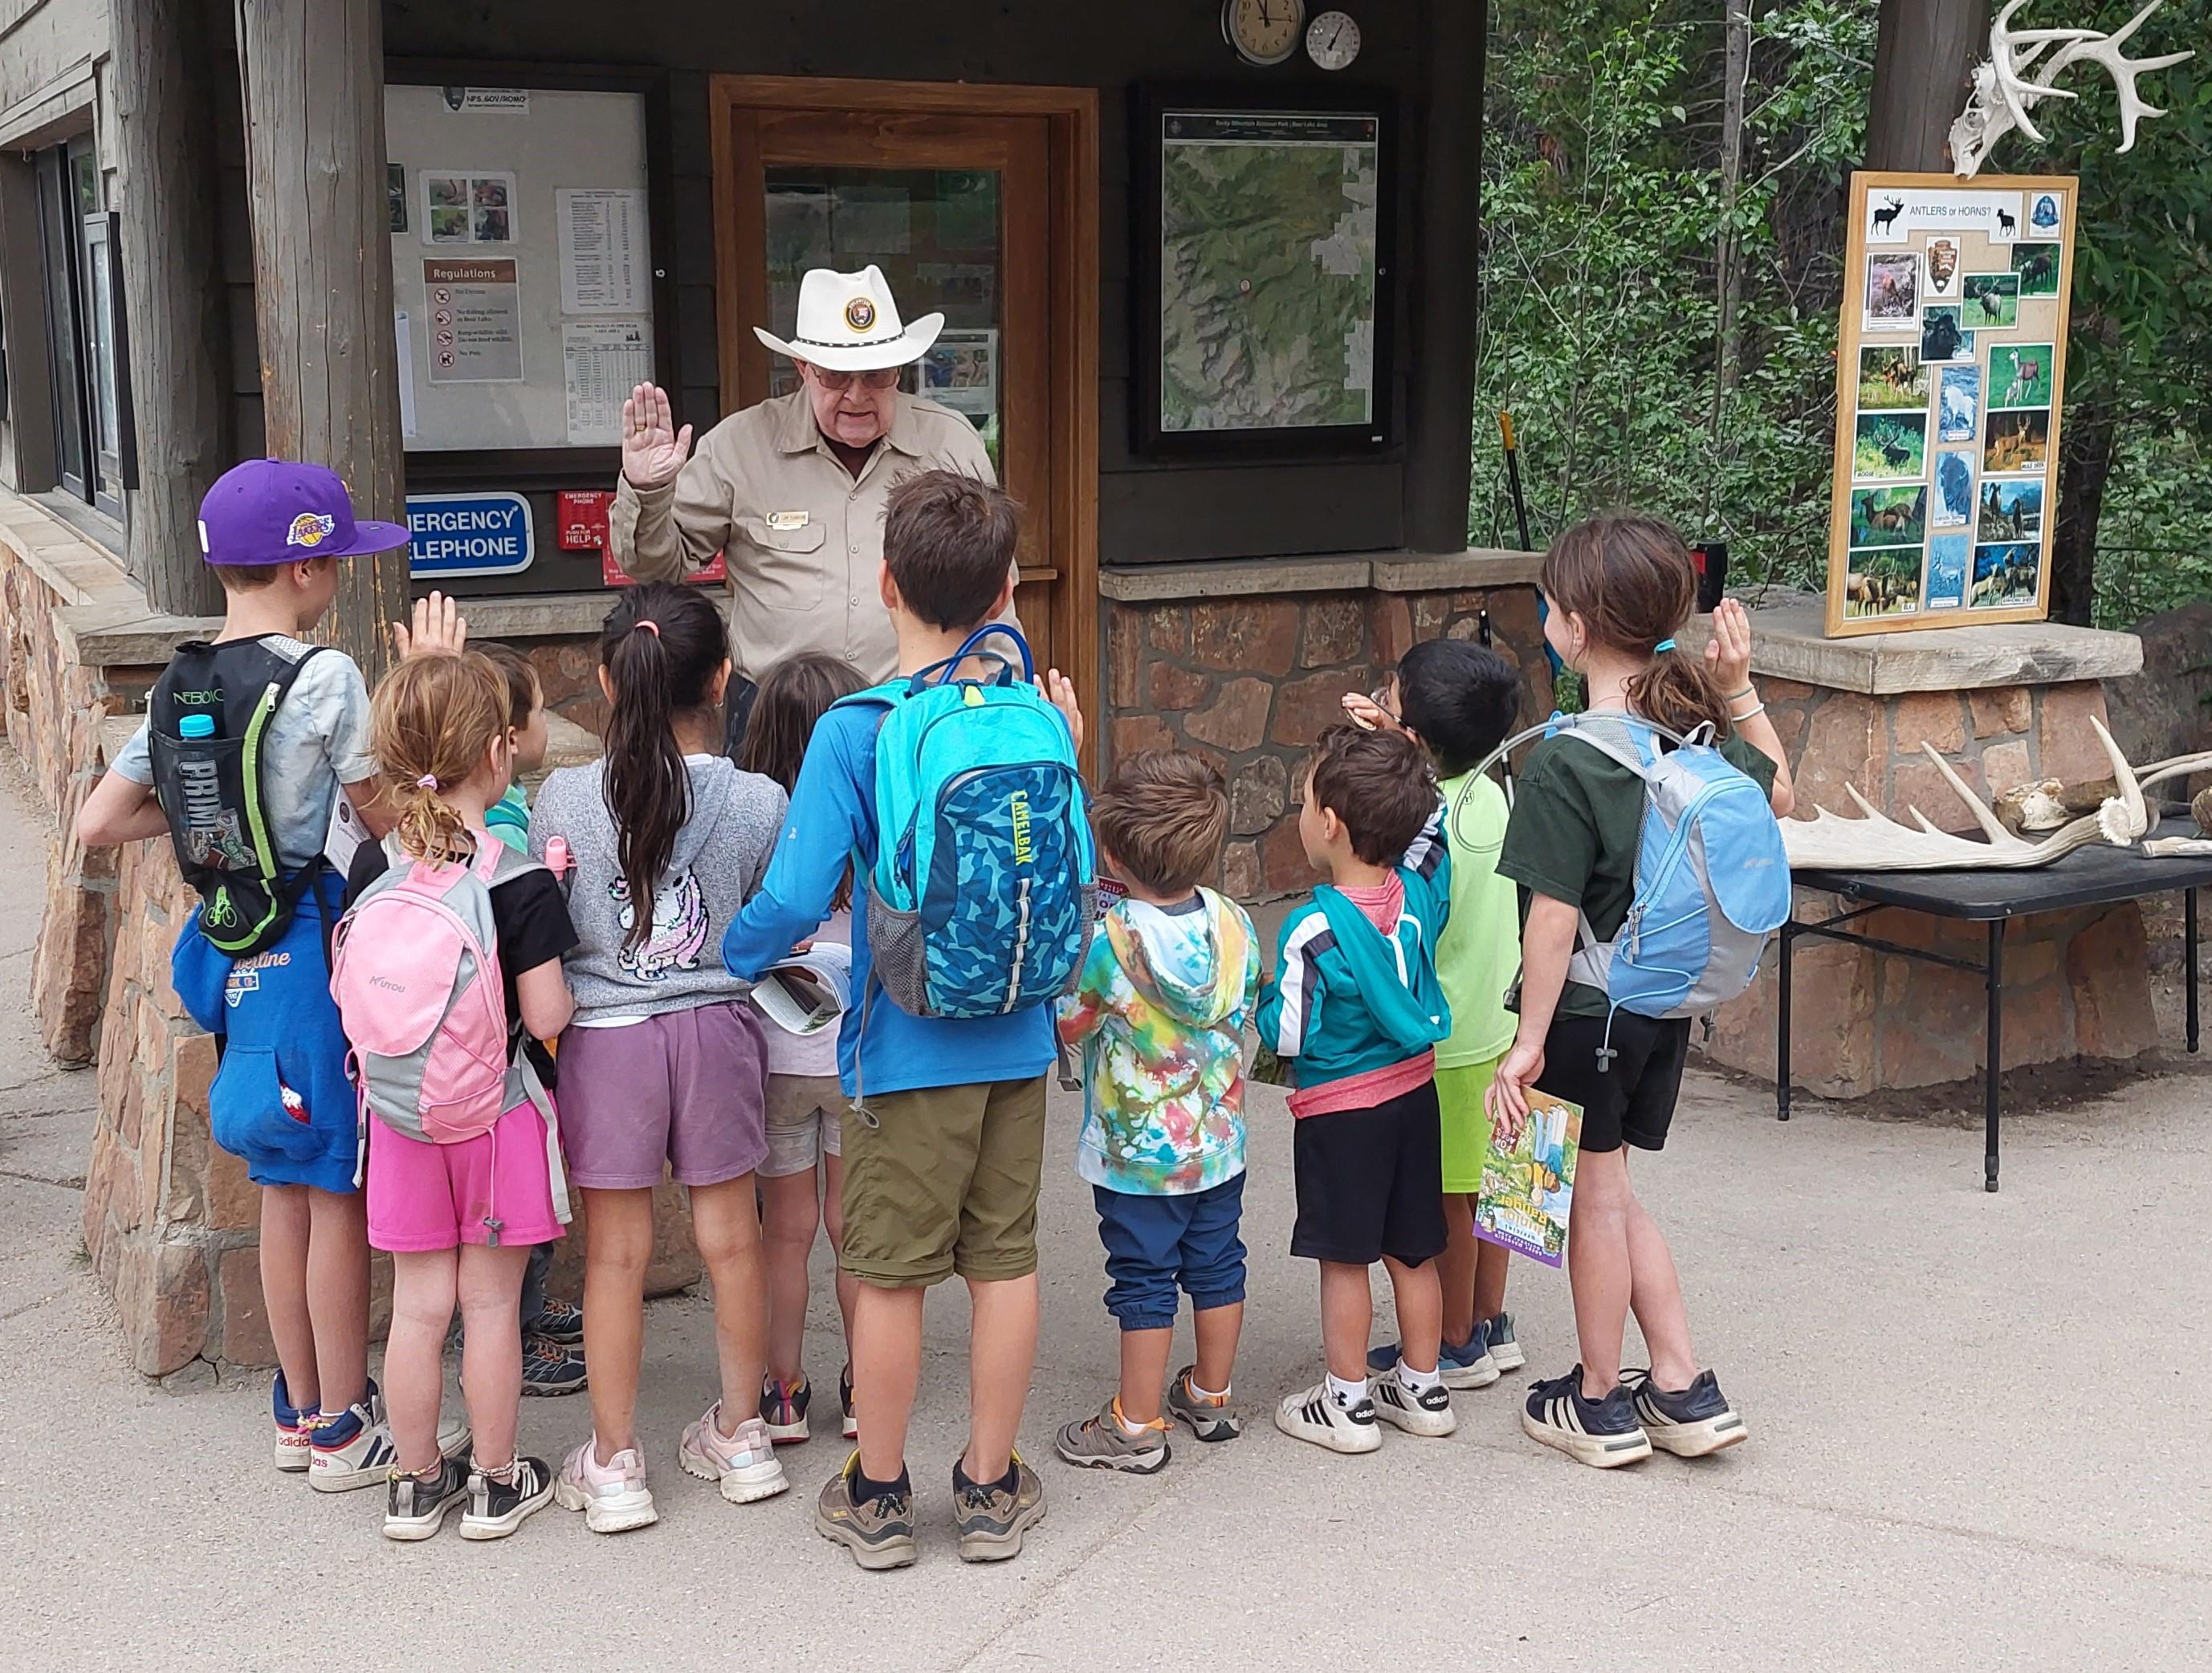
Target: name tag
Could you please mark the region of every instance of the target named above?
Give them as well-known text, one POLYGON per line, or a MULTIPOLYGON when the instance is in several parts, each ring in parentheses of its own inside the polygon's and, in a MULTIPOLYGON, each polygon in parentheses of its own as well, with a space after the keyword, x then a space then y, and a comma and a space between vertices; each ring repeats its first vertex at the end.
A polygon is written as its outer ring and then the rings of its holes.
POLYGON ((803 509, 770 512, 766 518, 767 525, 771 530, 787 531, 800 529, 807 525, 810 513, 803 509))

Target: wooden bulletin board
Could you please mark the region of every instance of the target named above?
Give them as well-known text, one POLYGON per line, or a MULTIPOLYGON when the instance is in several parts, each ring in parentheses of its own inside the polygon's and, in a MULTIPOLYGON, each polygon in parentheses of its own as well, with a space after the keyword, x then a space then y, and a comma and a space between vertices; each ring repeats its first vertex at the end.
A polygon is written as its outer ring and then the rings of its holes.
POLYGON ((1829 636, 2045 619, 2048 608, 2077 182, 2063 177, 1979 177, 1861 172, 1850 179, 1849 247, 1838 359, 1838 397, 1826 621, 1829 636))

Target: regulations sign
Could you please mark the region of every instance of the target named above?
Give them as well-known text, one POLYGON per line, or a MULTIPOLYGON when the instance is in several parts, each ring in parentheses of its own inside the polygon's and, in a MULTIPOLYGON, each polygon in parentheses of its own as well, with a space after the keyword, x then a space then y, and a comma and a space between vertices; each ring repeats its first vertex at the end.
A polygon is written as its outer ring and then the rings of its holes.
POLYGON ((514 573, 529 568, 535 555, 530 507, 522 494, 508 492, 409 495, 407 502, 411 574, 417 577, 514 573))

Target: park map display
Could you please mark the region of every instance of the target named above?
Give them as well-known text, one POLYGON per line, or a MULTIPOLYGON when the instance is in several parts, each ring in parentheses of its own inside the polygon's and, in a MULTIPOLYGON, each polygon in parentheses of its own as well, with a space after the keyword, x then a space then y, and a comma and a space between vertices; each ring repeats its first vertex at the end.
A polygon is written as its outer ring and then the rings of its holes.
POLYGON ((1380 120, 1373 116, 1169 111, 1161 113, 1160 384, 1160 433, 1291 429, 1368 425, 1374 416, 1380 120))
POLYGON ((1851 234, 1838 354, 1838 427, 1826 630, 1832 636, 1904 628, 2042 619, 2046 609, 2057 493, 2075 182, 2069 179, 1856 173, 1852 179, 1851 234))

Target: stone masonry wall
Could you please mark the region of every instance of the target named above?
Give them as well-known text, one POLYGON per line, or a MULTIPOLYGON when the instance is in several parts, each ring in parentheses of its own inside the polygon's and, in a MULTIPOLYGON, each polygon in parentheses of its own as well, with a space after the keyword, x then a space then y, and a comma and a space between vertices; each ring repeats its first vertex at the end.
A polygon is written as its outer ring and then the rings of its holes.
MULTIPOLYGON (((2106 717, 2104 688, 2095 682, 1874 697, 1768 677, 1759 688, 1793 764, 1798 812, 1808 817, 1814 804, 1848 816, 1856 812, 1844 789, 1851 785, 1882 811, 1903 821, 1915 807, 1943 829, 1972 831, 1972 821, 1921 750, 1927 742, 1984 798, 2026 781, 2053 777, 2072 785, 2109 776, 2109 765, 2088 723, 2106 717)), ((1794 953, 1793 1082, 1828 1096, 1856 1097, 1881 1088, 1911 1088, 1960 1080, 1978 1073, 1987 999, 1979 975, 1808 937, 1794 953)), ((2133 1058, 2156 1045, 2142 913, 2136 903, 2031 918, 2009 924, 2005 940, 2002 1061, 2007 1067, 2075 1057, 2133 1058)), ((1776 1068, 1775 955, 1771 953, 1754 989, 1720 1013, 1707 1052, 1714 1061, 1771 1080, 1776 1068)), ((1879 938, 1979 961, 1987 955, 1987 929, 1893 909, 1872 914, 1850 927, 1879 938)), ((1797 917, 1808 921, 1837 911, 1836 898, 1798 892, 1797 917)))
POLYGON ((1106 618, 1106 761, 1148 748, 1180 747, 1204 755, 1223 770, 1231 793, 1231 833, 1216 883, 1228 894, 1248 900, 1297 891, 1313 882, 1297 839, 1297 815, 1304 761, 1320 730, 1341 718, 1341 695, 1373 688, 1412 644, 1435 637, 1477 638, 1482 612, 1488 611, 1494 649, 1523 672, 1523 725, 1551 712, 1551 686, 1533 588, 1513 586, 1485 590, 1404 594, 1368 591, 1129 603, 1103 600, 1106 618))

